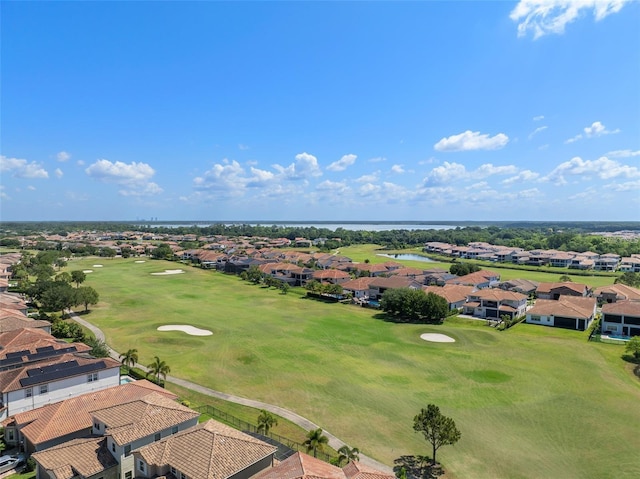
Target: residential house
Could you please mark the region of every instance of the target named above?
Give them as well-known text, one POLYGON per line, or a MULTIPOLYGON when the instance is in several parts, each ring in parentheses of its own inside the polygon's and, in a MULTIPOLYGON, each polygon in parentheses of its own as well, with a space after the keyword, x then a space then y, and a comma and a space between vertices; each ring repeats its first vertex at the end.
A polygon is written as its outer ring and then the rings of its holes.
POLYGON ((507 281, 501 282, 496 285, 497 288, 509 291, 517 292, 528 296, 534 293, 537 289, 539 285, 538 281, 534 281, 523 279, 513 279, 507 281))
POLYGON ((146 380, 141 380, 73 397, 53 403, 31 410, 11 415, 1 423, 5 428, 5 442, 12 446, 20 446, 30 453, 47 449, 73 439, 86 437, 92 434, 93 426, 92 412, 98 410, 144 398, 152 394, 159 394, 172 399, 176 399, 175 395, 146 380))
POLYGON ((603 333, 619 335, 631 337, 632 336, 640 336, 640 301, 635 301, 626 300, 602 305, 602 317, 601 328, 603 333))
POLYGON ((392 479, 396 477, 395 475, 383 472, 364 465, 356 461, 352 461, 342 468, 327 463, 302 452, 297 452, 272 468, 263 471, 255 476, 253 479, 392 479))
POLYGON ((384 275, 389 273, 389 269, 383 264, 379 263, 355 263, 351 265, 351 270, 356 272, 356 274, 366 274, 373 277, 378 276, 384 275))
POLYGON ((595 316, 597 303, 595 298, 590 297, 572 296, 564 295, 555 300, 545 299, 538 299, 533 307, 526 313, 526 322, 532 324, 537 324, 575 330, 584 330, 588 328, 595 316))
POLYGON ((602 255, 594 261, 594 269, 600 271, 616 271, 620 262, 620 256, 616 254, 607 253, 602 255))
POLYGON ((391 277, 380 277, 374 278, 372 282, 369 285, 369 297, 370 301, 379 301, 382 297, 385 291, 389 289, 406 288, 417 289, 421 289, 422 284, 410 277, 395 276, 391 277))
POLYGON ((32 455, 37 465, 37 479, 119 479, 118 470, 118 462, 108 450, 107 439, 103 437, 90 437, 72 440, 32 455))
POLYGON ((334 269, 328 269, 324 270, 318 270, 314 271, 313 275, 313 279, 320 282, 336 284, 342 284, 350 280, 351 276, 346 272, 334 269))
POLYGON ((440 268, 431 268, 423 271, 424 275, 424 284, 433 285, 444 286, 448 280, 452 279, 457 278, 457 275, 452 274, 447 271, 440 268))
POLYGON ((435 286, 431 285, 432 286, 423 286, 422 288, 425 293, 431 292, 445 299, 447 302, 449 310, 462 309, 467 300, 467 298, 474 290, 474 286, 456 285, 435 286))
POLYGON ((218 478, 233 479, 247 479, 264 470, 273 466, 273 457, 278 447, 266 443, 249 435, 213 420, 203 423, 154 443, 141 447, 133 452, 135 463, 135 478, 152 478, 169 475, 181 479, 191 478, 214 479, 218 478))
POLYGON ((625 257, 621 259, 619 267, 618 266, 619 271, 626 272, 640 273, 640 259, 637 255, 633 255, 630 257, 625 257))
POLYGON ((525 315, 527 303, 527 296, 514 292, 492 288, 490 289, 484 289, 473 292, 468 295, 467 301, 463 306, 463 313, 471 315, 476 317, 488 319, 497 319, 504 315, 508 315, 511 319, 525 315))
POLYGON ((351 293, 354 299, 364 301, 368 299, 369 295, 369 290, 371 282, 376 278, 374 277, 359 277, 361 278, 354 279, 341 284, 344 292, 351 293))
POLYGON ((589 295, 590 291, 588 286, 580 283, 568 282, 540 282, 536 291, 536 295, 538 299, 558 299, 562 296, 572 296, 585 297, 589 295))
POLYGON ((477 289, 491 288, 498 283, 500 279, 500 274, 487 270, 481 270, 476 272, 447 280, 445 284, 457 284, 473 286, 477 289))
POLYGON ((618 301, 629 300, 640 301, 640 289, 629 286, 621 283, 611 285, 603 286, 595 289, 593 292, 593 296, 597 298, 599 304, 608 303, 614 303, 618 301))

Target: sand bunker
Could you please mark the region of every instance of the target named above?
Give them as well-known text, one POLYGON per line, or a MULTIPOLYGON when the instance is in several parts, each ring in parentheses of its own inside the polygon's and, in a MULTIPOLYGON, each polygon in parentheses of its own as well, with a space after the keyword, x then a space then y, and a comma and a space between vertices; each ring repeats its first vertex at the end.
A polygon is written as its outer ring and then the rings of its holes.
POLYGON ((163 272, 149 273, 152 275, 167 275, 180 274, 185 272, 181 269, 176 269, 174 270, 166 270, 163 272))
POLYGON ((93 270, 83 270, 83 273, 87 274, 89 273, 93 273, 93 270))
POLYGON ((187 334, 197 336, 208 336, 213 334, 211 331, 198 328, 188 325, 165 325, 157 328, 158 331, 181 331, 187 334))
POLYGON ((139 264, 141 263, 145 263, 145 260, 137 260, 134 262, 139 264))
POLYGON ((426 341, 446 343, 455 342, 455 339, 452 338, 443 334, 437 333, 425 333, 420 336, 420 338, 426 341))
POLYGON ((95 268, 99 268, 103 267, 103 265, 99 264, 94 264, 93 267, 95 268))

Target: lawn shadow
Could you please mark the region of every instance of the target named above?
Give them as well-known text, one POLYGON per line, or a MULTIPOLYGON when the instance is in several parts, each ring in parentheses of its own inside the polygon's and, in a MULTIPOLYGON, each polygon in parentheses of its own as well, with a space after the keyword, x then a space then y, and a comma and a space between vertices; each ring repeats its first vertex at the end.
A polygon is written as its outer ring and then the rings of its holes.
POLYGON ((634 364, 636 364, 640 365, 640 358, 636 358, 634 355, 630 354, 624 354, 620 357, 625 361, 634 364))
POLYGON ((420 324, 437 325, 441 325, 445 322, 442 320, 436 320, 414 319, 404 318, 387 314, 388 313, 380 312, 373 315, 373 319, 381 320, 385 322, 401 324, 420 324))
POLYGON ((393 470, 396 474, 404 469, 407 479, 436 479, 441 476, 444 472, 440 464, 433 465, 428 457, 426 456, 405 455, 394 460, 394 466, 393 470))

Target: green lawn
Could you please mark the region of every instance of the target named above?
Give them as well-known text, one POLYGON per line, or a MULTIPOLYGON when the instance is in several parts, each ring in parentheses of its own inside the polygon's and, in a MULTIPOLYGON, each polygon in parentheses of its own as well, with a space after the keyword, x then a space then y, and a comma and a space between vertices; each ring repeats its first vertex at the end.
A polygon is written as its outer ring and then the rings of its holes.
POLYGON ((458 445, 443 448, 439 457, 453 477, 461 478, 640 478, 640 440, 637 431, 640 420, 640 383, 621 359, 622 347, 587 342, 584 333, 521 324, 503 333, 484 326, 482 321, 454 319, 441 326, 401 325, 378 320, 374 311, 341 304, 328 304, 306 299, 297 288, 285 296, 274 290, 246 284, 239 278, 168 262, 150 261, 138 265, 131 259, 92 259, 73 260, 67 269, 92 269, 85 282, 99 291, 102 301, 86 318, 105 330, 109 344, 121 351, 137 347, 142 363, 150 362, 155 354, 172 366, 172 374, 226 392, 281 405, 307 417, 365 453, 387 463, 404 454, 429 454, 430 448, 412 429, 412 419, 421 407, 433 402, 455 420, 463 435, 458 445), (213 336, 197 337, 178 332, 157 332, 156 327, 166 324, 188 324, 212 330, 213 336), (438 344, 421 341, 421 332, 442 332, 456 338, 456 343, 438 344), (187 273, 173 276, 153 276, 149 273, 182 267, 187 273))

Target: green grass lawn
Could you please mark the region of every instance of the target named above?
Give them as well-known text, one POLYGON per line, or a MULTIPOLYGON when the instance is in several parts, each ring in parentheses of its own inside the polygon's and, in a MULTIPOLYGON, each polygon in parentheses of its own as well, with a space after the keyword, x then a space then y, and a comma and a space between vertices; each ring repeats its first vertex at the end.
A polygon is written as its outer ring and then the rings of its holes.
POLYGON ((120 351, 137 348, 143 365, 157 355, 171 366, 171 374, 223 391, 272 403, 294 410, 369 455, 387 463, 404 454, 428 454, 431 450, 422 437, 412 431, 413 417, 430 402, 439 405, 443 413, 454 418, 463 437, 455 446, 442 448, 439 457, 453 478, 640 478, 640 438, 637 433, 640 422, 640 383, 620 356, 624 352, 620 346, 587 342, 584 333, 521 324, 503 333, 485 326, 482 321, 453 319, 440 326, 393 324, 377 318, 375 311, 339 304, 328 304, 306 299, 297 287, 285 296, 275 290, 246 284, 237 277, 168 262, 90 258, 72 261, 67 269, 94 269, 85 282, 100 292, 101 302, 86 318, 103 329, 110 345, 120 351), (197 337, 178 332, 157 332, 156 327, 167 324, 189 324, 213 331, 213 336, 197 337), (446 344, 427 343, 418 338, 422 332, 442 332, 457 340, 446 344), (149 273, 182 267, 187 273, 173 276, 153 276, 149 273))

